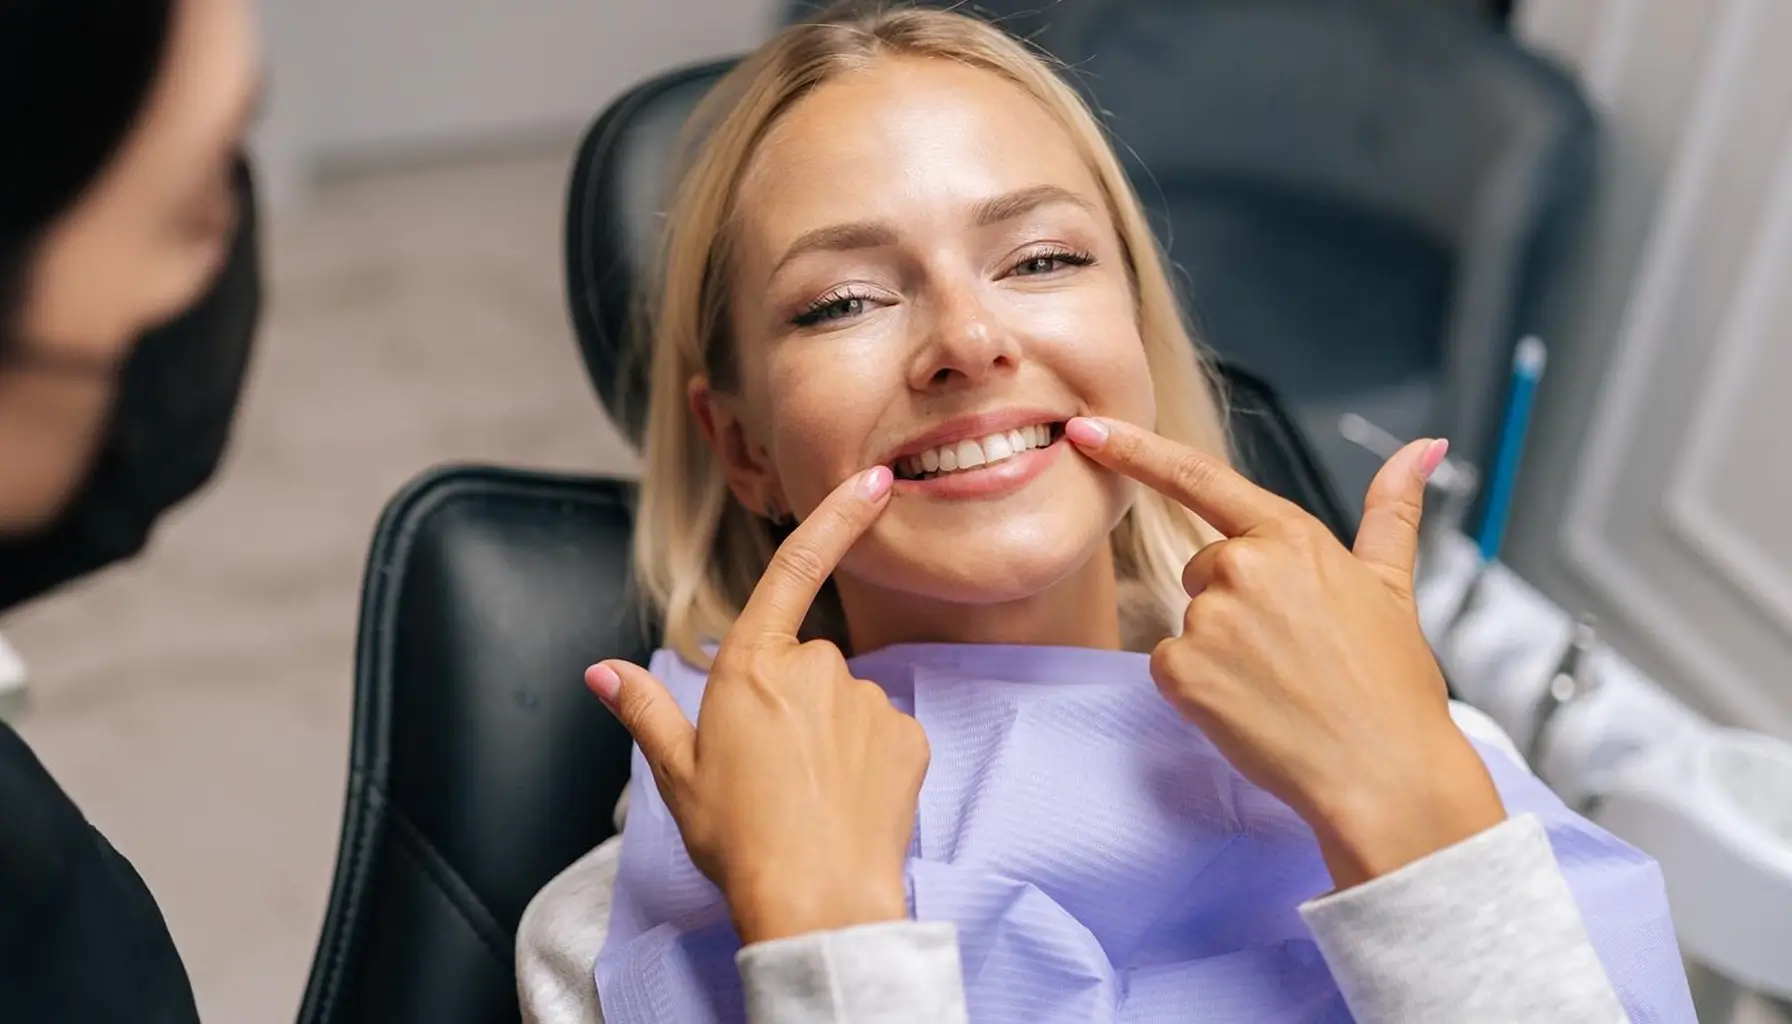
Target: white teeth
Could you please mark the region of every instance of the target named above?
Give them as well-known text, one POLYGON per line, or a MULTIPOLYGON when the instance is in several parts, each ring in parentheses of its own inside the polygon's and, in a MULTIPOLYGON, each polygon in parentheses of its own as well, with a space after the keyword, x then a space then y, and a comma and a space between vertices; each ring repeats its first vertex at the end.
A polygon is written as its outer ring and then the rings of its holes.
POLYGON ((963 470, 983 466, 987 461, 982 446, 976 441, 968 440, 958 442, 956 449, 956 458, 957 468, 963 470))
POLYGON ((1052 427, 1043 423, 997 432, 977 440, 968 439, 945 445, 900 459, 900 469, 909 477, 966 470, 1002 462, 1030 450, 1049 446, 1052 441, 1052 427))

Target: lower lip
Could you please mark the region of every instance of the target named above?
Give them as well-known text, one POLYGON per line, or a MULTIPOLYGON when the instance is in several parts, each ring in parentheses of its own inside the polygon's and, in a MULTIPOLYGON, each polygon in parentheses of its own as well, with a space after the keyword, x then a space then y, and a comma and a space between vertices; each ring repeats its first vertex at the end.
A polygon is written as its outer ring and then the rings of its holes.
POLYGON ((1032 449, 995 464, 971 470, 953 472, 931 478, 918 480, 897 478, 895 492, 945 500, 976 500, 1002 497, 1020 490, 1041 474, 1058 455, 1065 442, 1061 438, 1044 448, 1032 449))

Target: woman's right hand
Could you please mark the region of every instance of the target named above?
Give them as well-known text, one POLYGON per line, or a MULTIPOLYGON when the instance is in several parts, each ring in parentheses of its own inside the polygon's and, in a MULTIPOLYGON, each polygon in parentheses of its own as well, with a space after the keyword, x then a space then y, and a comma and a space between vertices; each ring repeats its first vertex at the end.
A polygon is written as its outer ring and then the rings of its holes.
POLYGON ((888 467, 875 467, 842 483, 783 543, 716 655, 694 727, 659 681, 641 667, 615 660, 589 668, 586 682, 627 727, 640 748, 696 866, 723 891, 743 943, 904 917, 907 913, 904 868, 930 749, 919 722, 895 709, 880 686, 853 678, 841 650, 826 641, 799 642, 797 633, 815 597, 840 561, 886 506, 893 481, 888 467))

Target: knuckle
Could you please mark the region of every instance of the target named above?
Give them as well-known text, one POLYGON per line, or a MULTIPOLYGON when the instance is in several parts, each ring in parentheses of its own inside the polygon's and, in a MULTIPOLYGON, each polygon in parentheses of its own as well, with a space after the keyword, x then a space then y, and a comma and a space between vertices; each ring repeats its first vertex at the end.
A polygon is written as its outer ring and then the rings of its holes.
POLYGON ((785 544, 777 556, 783 574, 801 581, 818 585, 826 579, 830 572, 826 559, 812 542, 793 539, 785 544))
POLYGON ((1388 505, 1387 510, 1394 520, 1407 529, 1416 532, 1419 527, 1422 516, 1422 503, 1408 492, 1398 497, 1388 505))
POLYGON ((1204 618, 1204 614, 1200 607, 1210 602, 1196 602, 1192 600, 1183 612, 1181 637, 1192 637, 1197 636, 1204 618))
POLYGON ((1217 481, 1217 470, 1214 462, 1195 452, 1184 452, 1175 457, 1170 474, 1172 480, 1177 487, 1188 493, 1197 494, 1210 490, 1217 481))
POLYGON ((906 749, 912 759, 923 767, 931 761, 931 746, 924 729, 919 722, 911 717, 903 715, 904 723, 900 731, 906 743, 906 749))
POLYGON ((886 691, 876 683, 861 679, 855 679, 852 689, 852 696, 873 712, 895 711, 886 691))
POLYGON ((1213 577, 1229 583, 1239 583, 1249 580, 1262 564, 1259 554, 1251 545, 1230 541, 1223 541, 1216 545, 1210 557, 1213 577))
POLYGON ((804 678, 837 677, 848 674, 845 660, 836 646, 826 640, 811 640, 800 645, 793 651, 793 663, 804 678))
MULTIPOLYGON (((659 697, 651 688, 636 686, 623 686, 621 692, 615 696, 615 714, 638 742, 648 730, 647 724, 653 716, 659 697)), ((654 737, 648 736, 649 741, 654 737)))
POLYGON ((1160 689, 1173 688, 1181 676, 1186 660, 1182 645, 1178 639, 1171 638, 1160 641, 1154 648, 1149 659, 1150 674, 1160 689))

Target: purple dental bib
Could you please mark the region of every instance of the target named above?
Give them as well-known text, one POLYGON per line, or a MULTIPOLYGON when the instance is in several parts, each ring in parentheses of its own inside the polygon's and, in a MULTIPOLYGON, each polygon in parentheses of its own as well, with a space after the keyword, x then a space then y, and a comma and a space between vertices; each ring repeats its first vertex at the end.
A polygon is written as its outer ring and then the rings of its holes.
MULTIPOLYGON (((1244 779, 1157 694, 1144 655, 1065 648, 968 645, 901 645, 852 660, 854 675, 877 682, 925 727, 933 751, 907 868, 914 917, 956 924, 970 1017, 974 1023, 1263 1024, 1350 1021, 1350 1013, 1296 908, 1332 888, 1312 832, 1288 807, 1244 779)), ((695 869, 638 750, 610 926, 594 972, 607 1024, 746 1020, 734 956, 740 947, 720 893, 695 869)), ((1569 811, 1545 787, 1502 753, 1481 750, 1511 814, 1534 813, 1543 823, 1608 974, 1635 1023, 1692 1019, 1661 877, 1653 862, 1569 811)), ((694 721, 707 676, 663 650, 649 666, 694 721)))

